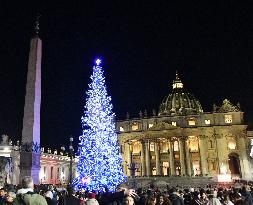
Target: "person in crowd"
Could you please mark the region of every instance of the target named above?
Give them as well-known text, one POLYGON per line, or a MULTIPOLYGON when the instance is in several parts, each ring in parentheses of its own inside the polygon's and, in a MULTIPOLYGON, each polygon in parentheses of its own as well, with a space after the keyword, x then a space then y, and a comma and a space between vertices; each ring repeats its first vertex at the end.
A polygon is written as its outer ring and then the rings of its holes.
POLYGON ((192 196, 192 203, 190 204, 195 205, 202 205, 202 204, 200 200, 200 193, 198 191, 194 191, 192 194, 193 198, 192 196))
POLYGON ((65 198, 65 204, 63 205, 80 205, 80 201, 79 200, 75 195, 75 193, 73 187, 69 186, 67 189, 67 194, 65 198))
POLYGON ((66 203, 66 190, 62 190, 62 191, 58 193, 58 199, 59 197, 58 204, 59 205, 65 205, 66 203))
POLYGON ((253 205, 253 198, 250 192, 251 191, 249 186, 243 186, 241 192, 242 197, 245 202, 249 205, 253 205))
POLYGON ((192 200, 192 195, 189 189, 184 189, 184 204, 187 205, 191 205, 193 198, 192 200))
POLYGON ((16 194, 12 191, 8 191, 6 195, 6 201, 5 205, 12 205, 15 198, 16 198, 16 194))
POLYGON ((123 200, 123 205, 135 205, 134 198, 131 196, 125 196, 123 200))
POLYGON ((98 201, 96 199, 96 194, 94 193, 89 193, 88 196, 88 200, 86 201, 86 205, 99 205, 98 201))
POLYGON ((147 205, 156 205, 157 204, 156 201, 157 203, 156 197, 152 196, 148 197, 146 204, 147 205))
POLYGON ((217 191, 215 190, 208 190, 207 193, 209 201, 209 205, 222 205, 220 201, 217 197, 217 191))
POLYGON ((172 205, 184 205, 184 202, 182 198, 178 196, 177 191, 175 188, 173 188, 169 190, 169 200, 171 201, 172 205))
POLYGON ((4 188, 1 188, 0 191, 0 205, 5 205, 6 201, 6 195, 5 197, 6 192, 4 188))
POLYGON ((227 193, 223 195, 223 204, 226 205, 234 205, 234 204, 230 199, 229 193, 228 195, 227 193))
POLYGON ((45 194, 45 198, 48 204, 49 205, 57 205, 57 201, 53 199, 53 195, 52 191, 50 191, 48 190, 45 194))
POLYGON ((157 198, 157 204, 160 205, 172 205, 171 201, 167 198, 169 197, 167 197, 163 194, 159 194, 157 198))
POLYGON ((200 199, 199 199, 202 205, 209 205, 209 200, 204 189, 201 189, 200 192, 200 199))
POLYGON ((107 191, 101 195, 99 203, 101 204, 99 205, 109 205, 113 204, 122 205, 123 203, 124 196, 132 196, 133 198, 138 197, 137 193, 132 189, 128 189, 128 188, 125 184, 121 184, 116 188, 116 192, 112 193, 107 191))
POLYGON ((22 179, 22 190, 18 190, 17 195, 13 202, 13 205, 47 205, 47 203, 46 199, 42 196, 36 193, 34 193, 33 188, 34 186, 33 179, 29 176, 22 179))

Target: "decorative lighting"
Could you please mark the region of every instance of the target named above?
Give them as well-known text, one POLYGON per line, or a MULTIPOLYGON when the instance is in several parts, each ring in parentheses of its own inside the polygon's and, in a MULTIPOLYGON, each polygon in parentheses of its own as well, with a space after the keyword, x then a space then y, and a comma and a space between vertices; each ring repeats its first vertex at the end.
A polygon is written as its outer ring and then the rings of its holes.
POLYGON ((95 61, 97 66, 99 66, 101 64, 101 60, 99 59, 98 59, 95 61))
POLYGON ((115 124, 114 120, 116 115, 112 111, 111 97, 108 96, 102 69, 101 65, 101 60, 97 59, 95 62, 96 64, 93 68, 93 72, 87 93, 86 105, 85 106, 84 116, 81 118, 83 127, 83 133, 79 138, 79 146, 77 154, 78 159, 77 168, 78 176, 73 181, 74 188, 80 190, 84 189, 90 191, 92 190, 100 192, 104 192, 106 187, 107 187, 109 191, 115 191, 116 186, 125 180, 121 165, 122 159, 120 155, 115 124))

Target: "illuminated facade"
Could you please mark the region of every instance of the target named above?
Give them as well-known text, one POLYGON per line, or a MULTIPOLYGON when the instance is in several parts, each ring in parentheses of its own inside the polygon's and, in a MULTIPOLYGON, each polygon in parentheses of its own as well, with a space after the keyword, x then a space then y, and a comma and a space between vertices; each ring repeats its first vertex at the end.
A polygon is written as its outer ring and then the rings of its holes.
POLYGON ((235 106, 227 100, 224 100, 221 106, 213 105, 213 111, 208 113, 204 112, 199 101, 191 94, 185 91, 183 84, 176 73, 176 78, 173 82, 172 88, 172 93, 165 97, 161 104, 157 116, 153 111, 153 116, 149 117, 145 114, 140 113, 140 118, 129 119, 129 117, 125 120, 117 122, 118 137, 124 162, 122 165, 126 175, 130 177, 133 168, 136 176, 188 176, 192 177, 199 176, 205 176, 212 177, 222 174, 230 174, 235 178, 252 179, 253 173, 253 159, 249 156, 252 154, 251 147, 252 136, 247 136, 247 126, 244 122, 244 117, 239 105, 235 106))
MULTIPOLYGON (((70 171, 70 156, 66 153, 62 152, 58 153, 56 150, 52 152, 50 148, 44 153, 44 148, 41 149, 40 164, 40 170, 39 175, 40 183, 45 184, 52 184, 65 185, 69 183, 70 171)), ((20 168, 19 169, 20 161, 20 145, 12 145, 12 141, 8 140, 8 136, 2 134, 2 141, 0 145, 0 185, 1 187, 4 183, 15 184, 15 185, 19 184, 20 168)), ((74 163, 73 170, 73 177, 76 177, 76 162, 74 158, 73 163, 74 163)))

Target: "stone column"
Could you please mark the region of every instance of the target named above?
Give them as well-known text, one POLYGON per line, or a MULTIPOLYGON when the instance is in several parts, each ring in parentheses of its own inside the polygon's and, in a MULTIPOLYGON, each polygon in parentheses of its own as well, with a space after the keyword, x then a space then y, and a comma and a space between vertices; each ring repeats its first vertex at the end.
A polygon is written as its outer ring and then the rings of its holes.
POLYGON ((123 170, 126 176, 127 174, 128 176, 128 166, 127 166, 129 162, 128 161, 129 149, 129 145, 126 141, 124 144, 124 159, 123 164, 124 170, 123 170))
POLYGON ((145 145, 144 141, 141 141, 141 175, 144 176, 146 175, 146 171, 145 156, 145 145))
POLYGON ((169 141, 169 149, 170 153, 169 160, 170 165, 169 163, 170 169, 170 173, 172 176, 175 175, 175 171, 174 158, 174 153, 173 142, 171 141, 169 141))
POLYGON ((127 144, 128 147, 127 152, 127 168, 126 166, 127 170, 127 176, 131 176, 131 170, 129 170, 130 167, 132 163, 132 151, 131 147, 132 145, 128 143, 127 144))
POLYGON ((151 172, 150 167, 150 144, 148 139, 145 143, 145 149, 146 163, 146 175, 148 176, 152 175, 149 173, 151 172))
POLYGON ((228 153, 226 140, 224 135, 221 133, 222 134, 217 134, 215 135, 216 139, 216 144, 217 160, 217 173, 220 174, 220 169, 222 165, 227 167, 226 168, 228 171, 228 153))
POLYGON ((237 136, 238 148, 238 150, 240 150, 239 156, 241 172, 242 176, 242 178, 249 180, 251 179, 251 174, 250 166, 248 158, 246 151, 249 150, 246 147, 246 136, 237 136))
POLYGON ((199 138, 199 152, 200 156, 201 168, 201 174, 204 176, 206 176, 207 172, 207 164, 206 157, 207 159, 206 154, 206 150, 207 152, 206 145, 208 143, 205 143, 205 135, 200 135, 199 138))
POLYGON ((184 176, 186 174, 185 163, 185 151, 184 153, 185 149, 185 145, 184 147, 185 143, 185 139, 186 138, 182 137, 180 138, 179 139, 179 144, 180 158, 181 172, 181 176, 184 176))
POLYGON ((185 149, 186 159, 186 163, 187 169, 186 167, 187 172, 186 172, 188 176, 191 176, 192 172, 191 162, 190 155, 189 150, 190 152, 189 147, 189 142, 187 138, 185 141, 185 149))
POLYGON ((161 171, 160 160, 160 155, 159 144, 158 143, 160 142, 155 142, 155 148, 156 162, 156 175, 161 175, 161 171))

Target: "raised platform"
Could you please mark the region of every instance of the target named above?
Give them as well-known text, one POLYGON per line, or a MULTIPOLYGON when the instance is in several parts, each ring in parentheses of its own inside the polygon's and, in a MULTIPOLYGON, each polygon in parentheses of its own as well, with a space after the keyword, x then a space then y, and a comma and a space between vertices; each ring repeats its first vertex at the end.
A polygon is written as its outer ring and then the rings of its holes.
POLYGON ((175 177, 157 177, 153 176, 151 177, 142 177, 128 178, 126 183, 131 187, 136 189, 137 188, 148 188, 152 185, 159 188, 160 189, 165 189, 168 187, 174 187, 183 188, 188 188, 192 187, 197 188, 210 186, 213 187, 217 185, 217 181, 212 177, 175 177))

